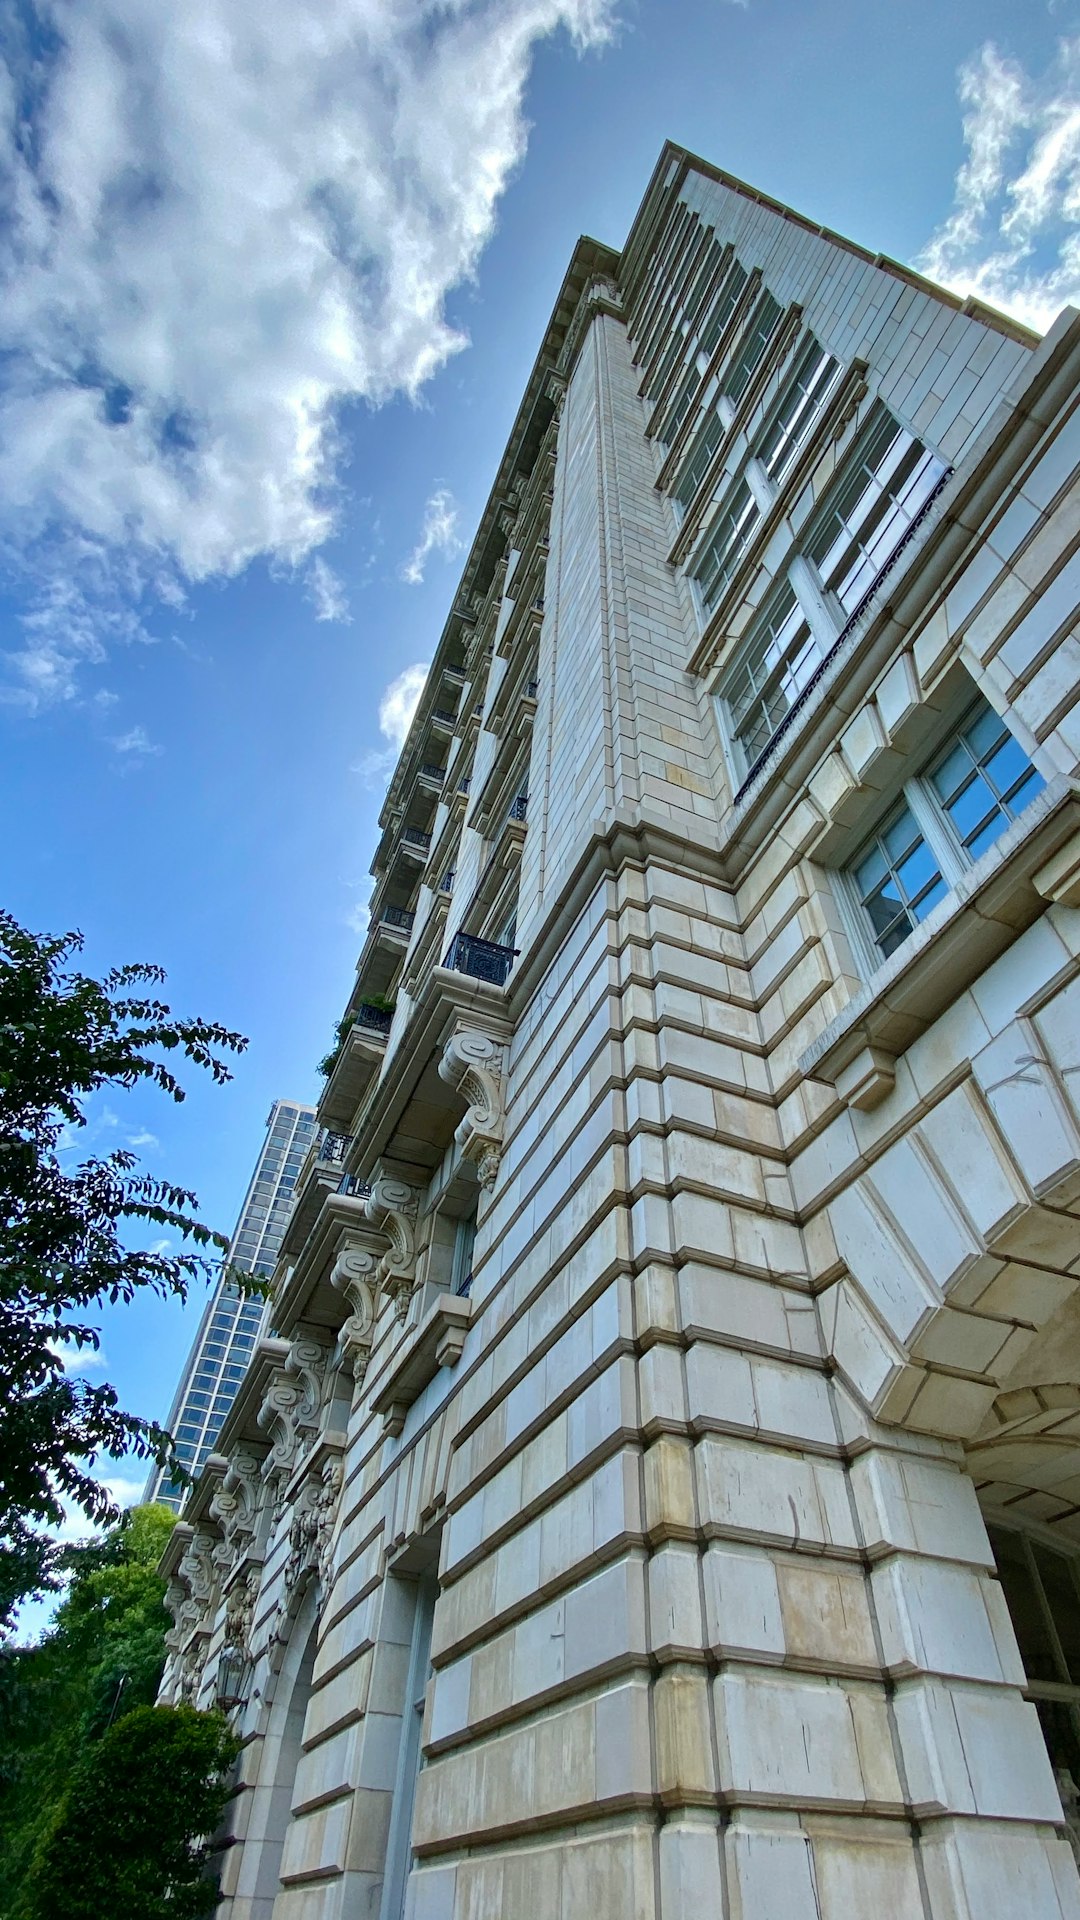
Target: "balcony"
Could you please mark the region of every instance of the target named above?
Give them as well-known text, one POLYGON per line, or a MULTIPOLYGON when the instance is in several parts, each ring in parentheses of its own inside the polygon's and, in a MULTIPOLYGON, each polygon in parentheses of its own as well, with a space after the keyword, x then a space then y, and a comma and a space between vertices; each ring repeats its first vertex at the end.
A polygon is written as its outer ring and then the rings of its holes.
POLYGON ((417 774, 418 783, 427 791, 440 794, 446 777, 446 767, 430 762, 421 764, 417 774))
POLYGON ((458 933, 451 942, 443 963, 446 968, 499 987, 505 984, 519 950, 463 933, 458 933))
POLYGON ((377 933, 384 934, 397 944, 404 944, 412 930, 415 917, 414 911, 390 904, 382 908, 376 927, 377 933))
MULTIPOLYGON (((346 1126, 353 1120, 359 1103, 379 1072, 393 1017, 393 1010, 362 1001, 357 1008, 351 1024, 344 1033, 318 1107, 318 1122, 330 1128, 346 1126)), ((323 1157, 323 1164, 339 1164, 332 1147, 323 1157)), ((348 1136, 331 1131, 325 1141, 339 1142, 348 1136)))
POLYGON ((431 845, 431 834, 415 826, 406 826, 401 833, 399 844, 400 851, 404 854, 421 860, 425 859, 431 845))
POLYGON ((429 725, 434 732, 438 732, 448 736, 452 736, 457 726, 457 713, 446 709, 434 709, 429 716, 429 725))
POLYGON ((519 794, 512 803, 507 814, 507 820, 511 822, 524 823, 527 817, 528 794, 519 794))

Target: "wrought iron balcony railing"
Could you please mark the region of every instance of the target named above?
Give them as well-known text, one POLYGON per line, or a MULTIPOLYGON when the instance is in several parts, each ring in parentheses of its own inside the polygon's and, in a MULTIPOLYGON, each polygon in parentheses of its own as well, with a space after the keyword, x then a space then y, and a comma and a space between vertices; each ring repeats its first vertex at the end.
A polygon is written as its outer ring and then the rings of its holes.
POLYGON ((393 1018, 393 1010, 377 1006, 368 1002, 360 1002, 354 1018, 354 1025, 384 1036, 389 1034, 393 1018))
POLYGON ((443 963, 445 967, 498 986, 504 985, 519 950, 463 933, 458 933, 451 942, 443 963))
POLYGON ((451 728, 456 725, 457 716, 454 712, 444 709, 433 709, 431 716, 432 721, 451 728))
POLYGON ((412 930, 415 916, 414 912, 394 905, 384 907, 380 916, 380 923, 385 926, 408 933, 412 930))
POLYGON ((507 816, 508 820, 522 822, 527 819, 528 795, 521 794, 516 797, 512 803, 507 816))
POLYGON ((469 775, 465 775, 459 780, 457 789, 458 793, 465 795, 469 794, 471 782, 469 775))
POLYGON ((320 1143, 317 1156, 319 1163, 332 1166, 343 1165, 352 1144, 352 1137, 347 1134, 327 1130, 320 1143))
POLYGON ((341 1194, 362 1199, 369 1197, 372 1190, 369 1183, 362 1182, 352 1175, 347 1175, 342 1180, 339 1190, 341 1194))
POLYGON ((402 831, 401 839, 403 844, 425 851, 430 850, 431 840, 431 834, 415 827, 406 826, 402 831))
POLYGON ((446 768, 432 763, 423 763, 420 768, 420 776, 441 784, 445 780, 446 768))
POLYGON ((525 697, 534 700, 537 698, 539 690, 539 680, 533 679, 527 683, 525 690, 525 697))
POLYGON ((444 874, 439 884, 439 892, 446 895, 452 894, 455 877, 455 871, 451 870, 444 874))

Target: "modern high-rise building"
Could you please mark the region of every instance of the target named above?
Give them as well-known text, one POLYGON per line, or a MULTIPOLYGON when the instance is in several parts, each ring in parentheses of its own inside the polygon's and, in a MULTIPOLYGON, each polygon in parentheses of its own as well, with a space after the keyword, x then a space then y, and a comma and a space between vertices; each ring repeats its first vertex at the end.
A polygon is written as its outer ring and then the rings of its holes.
POLYGON ((245 1741, 219 1865, 227 1920, 854 1920, 1077 1920, 1080 1761, 1080 315, 1068 309, 1042 340, 668 146, 622 251, 580 241, 549 320, 383 811, 370 930, 318 1118, 335 1136, 301 1183, 275 1275, 273 1316, 167 1553, 173 1632, 164 1695, 223 1704, 245 1741))
MULTIPOLYGON (((267 1135, 253 1172, 221 1276, 206 1307, 166 1423, 175 1440, 177 1456, 188 1473, 198 1475, 209 1456, 252 1353, 264 1311, 262 1298, 243 1293, 226 1277, 230 1266, 268 1279, 274 1272, 297 1178, 315 1134, 315 1108, 292 1102, 276 1101, 267 1117, 267 1135)), ((171 1481, 164 1469, 154 1469, 144 1497, 180 1509, 185 1489, 171 1481)))

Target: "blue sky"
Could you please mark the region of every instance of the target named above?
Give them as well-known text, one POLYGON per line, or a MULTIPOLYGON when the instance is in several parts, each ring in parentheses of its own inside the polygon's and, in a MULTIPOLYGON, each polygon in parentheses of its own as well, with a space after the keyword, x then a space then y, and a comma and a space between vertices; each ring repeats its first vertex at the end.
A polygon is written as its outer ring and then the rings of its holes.
MULTIPOLYGON (((201 1, 164 9, 158 0, 29 1, 8 20, 9 92, 1 96, 0 515, 0 765, 4 904, 35 929, 82 928, 93 970, 138 957, 165 964, 172 1002, 243 1029, 252 1043, 228 1090, 194 1086, 183 1108, 117 1096, 96 1114, 92 1147, 140 1138, 147 1166, 196 1188, 214 1225, 232 1226, 273 1097, 315 1097, 315 1068, 353 979, 384 772, 445 611, 571 249, 580 231, 621 243, 665 137, 679 140, 816 219, 1042 322, 1080 288, 1080 4, 1034 0, 863 0, 313 0, 201 1)), ((130 1407, 163 1417, 202 1299, 186 1310, 153 1301, 103 1315, 107 1370, 130 1407)))

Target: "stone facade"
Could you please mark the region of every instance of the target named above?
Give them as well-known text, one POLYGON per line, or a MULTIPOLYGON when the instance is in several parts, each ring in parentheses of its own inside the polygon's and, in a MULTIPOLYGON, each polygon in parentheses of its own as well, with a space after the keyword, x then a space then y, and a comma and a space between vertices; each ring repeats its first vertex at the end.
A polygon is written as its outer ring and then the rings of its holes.
POLYGON ((358 1021, 334 1068, 275 1282, 275 1338, 263 1342, 167 1556, 176 1621, 164 1694, 229 1705, 245 1741, 220 1867, 228 1920, 682 1920, 917 1920, 1076 1920, 1080 1680, 1080 416, 1080 317, 1067 311, 1043 341, 810 224, 675 148, 666 148, 621 256, 584 240, 575 251, 385 806, 372 923, 348 1009, 358 1021))

